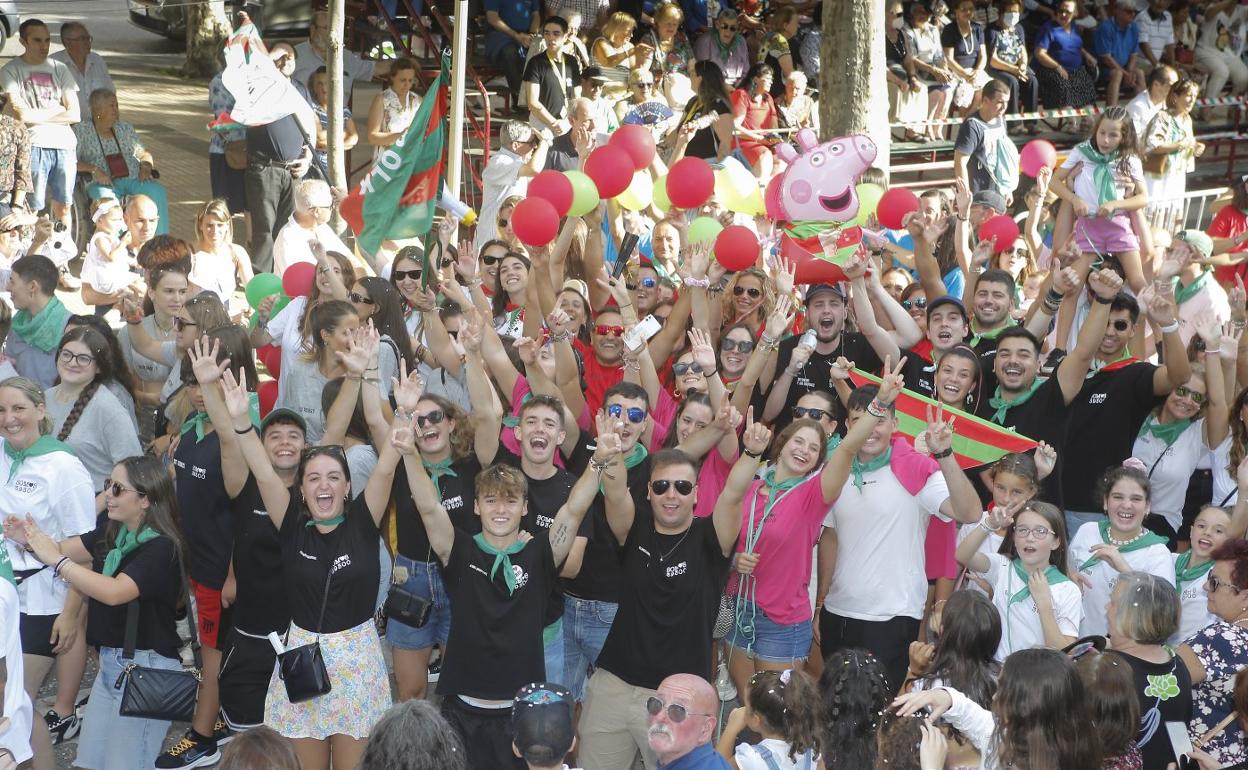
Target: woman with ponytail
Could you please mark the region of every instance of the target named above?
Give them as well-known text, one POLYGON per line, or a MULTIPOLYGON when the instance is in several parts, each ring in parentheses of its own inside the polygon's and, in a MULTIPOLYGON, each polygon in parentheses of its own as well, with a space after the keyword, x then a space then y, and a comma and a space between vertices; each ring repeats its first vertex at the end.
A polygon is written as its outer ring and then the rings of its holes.
POLYGON ((732 710, 716 750, 737 770, 812 770, 819 761, 820 720, 818 695, 814 681, 800 669, 786 669, 782 671, 760 671, 751 678, 746 695, 746 705, 732 710), (737 746, 737 738, 746 728, 763 738, 756 744, 743 743, 737 746))

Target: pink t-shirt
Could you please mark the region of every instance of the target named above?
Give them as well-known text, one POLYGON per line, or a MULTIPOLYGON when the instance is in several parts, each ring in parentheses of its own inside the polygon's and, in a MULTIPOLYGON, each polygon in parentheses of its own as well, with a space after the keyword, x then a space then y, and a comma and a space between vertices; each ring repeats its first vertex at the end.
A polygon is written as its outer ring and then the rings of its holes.
MULTIPOLYGON (((743 523, 736 551, 743 552, 749 532, 751 508, 754 512, 754 529, 763 528, 753 551, 760 557, 753 574, 756 583, 754 601, 771 621, 786 625, 809 621, 812 616, 809 594, 809 586, 812 570, 812 550, 820 534, 824 517, 833 503, 824 501, 821 485, 821 472, 815 474, 781 496, 764 523, 767 492, 762 480, 754 480, 743 500, 743 523)), ((733 572, 729 582, 729 593, 735 593, 740 574, 733 572)))
POLYGON ((649 448, 652 453, 660 450, 663 446, 671 429, 679 404, 666 389, 660 389, 658 399, 651 412, 653 423, 652 437, 649 448))
POLYGON ((694 511, 695 517, 705 518, 712 515, 716 503, 726 484, 727 478, 737 458, 737 454, 730 460, 724 460, 717 446, 712 448, 705 458, 699 471, 697 482, 698 496, 694 511))
POLYGON ((943 578, 956 578, 959 570, 955 556, 957 541, 957 523, 952 521, 944 521, 934 516, 929 519, 925 542, 925 566, 928 581, 943 578))

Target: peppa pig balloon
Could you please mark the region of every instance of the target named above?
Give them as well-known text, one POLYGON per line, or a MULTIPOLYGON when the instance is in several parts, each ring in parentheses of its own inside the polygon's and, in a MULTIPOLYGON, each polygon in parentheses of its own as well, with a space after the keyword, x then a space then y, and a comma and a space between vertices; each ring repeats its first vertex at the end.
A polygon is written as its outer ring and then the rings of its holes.
POLYGON ((878 151, 875 145, 867 136, 853 135, 821 143, 812 129, 803 129, 795 136, 801 152, 787 143, 776 146, 776 155, 788 165, 780 185, 780 206, 785 219, 792 221, 809 220, 847 222, 852 221, 858 213, 858 200, 855 187, 861 174, 874 162, 878 151))

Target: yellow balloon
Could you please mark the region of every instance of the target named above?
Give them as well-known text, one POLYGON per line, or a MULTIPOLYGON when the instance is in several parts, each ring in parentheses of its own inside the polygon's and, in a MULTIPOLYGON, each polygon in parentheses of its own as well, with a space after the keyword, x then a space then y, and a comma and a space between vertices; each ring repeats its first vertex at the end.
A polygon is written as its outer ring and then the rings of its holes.
POLYGON ((730 171, 726 168, 721 168, 714 171, 715 179, 715 199, 725 208, 731 211, 739 211, 742 200, 735 187, 730 171))
POLYGON ((643 170, 635 173, 627 189, 615 199, 624 207, 630 210, 637 211, 647 208, 653 201, 653 183, 647 171, 643 170))
POLYGON ((754 216, 761 216, 766 213, 766 209, 763 197, 762 189, 754 185, 751 193, 743 198, 738 199, 740 207, 733 210, 746 214, 754 216))

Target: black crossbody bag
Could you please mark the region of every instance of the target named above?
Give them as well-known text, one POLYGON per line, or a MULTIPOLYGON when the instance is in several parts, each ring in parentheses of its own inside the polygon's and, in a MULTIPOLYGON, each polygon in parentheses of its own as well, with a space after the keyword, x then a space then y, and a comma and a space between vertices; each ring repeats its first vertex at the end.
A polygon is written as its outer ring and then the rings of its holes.
POLYGON ((316 632, 317 640, 311 643, 288 649, 278 655, 279 675, 286 688, 288 699, 291 703, 300 703, 329 693, 332 687, 319 643, 329 588, 333 573, 332 564, 326 579, 316 632))
MULTIPOLYGON (((383 607, 383 612, 386 617, 397 621, 412 628, 420 628, 426 625, 429 619, 435 597, 431 596, 427 598, 416 594, 406 589, 400 583, 392 583, 388 590, 383 607)), ((426 570, 431 570, 429 563, 432 558, 431 546, 425 565, 426 570)))

